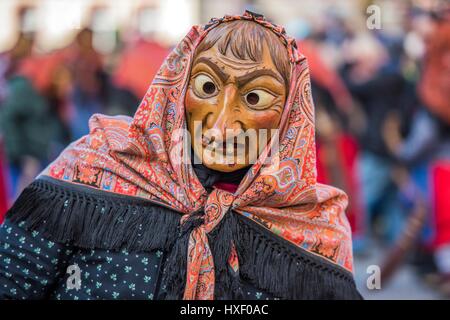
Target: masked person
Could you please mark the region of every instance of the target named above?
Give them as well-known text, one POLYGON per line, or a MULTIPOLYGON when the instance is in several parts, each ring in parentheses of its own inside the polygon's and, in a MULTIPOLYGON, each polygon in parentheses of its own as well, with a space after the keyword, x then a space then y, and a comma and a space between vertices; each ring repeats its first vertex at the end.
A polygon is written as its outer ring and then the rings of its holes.
POLYGON ((9 212, 0 233, 0 295, 5 298, 121 299, 360 299, 352 274, 351 232, 345 213, 348 198, 342 191, 316 182, 314 127, 314 111, 310 92, 309 71, 304 57, 297 51, 294 40, 286 36, 284 29, 268 22, 262 16, 247 12, 243 15, 213 19, 204 27, 195 26, 167 58, 152 82, 134 117, 94 115, 90 121, 90 133, 72 144, 25 190, 9 212), (257 131, 273 129, 266 140, 258 135, 254 143, 240 143, 238 138, 251 129, 257 131), (227 161, 214 161, 228 154, 227 161), (262 149, 258 156, 252 155, 257 148, 262 149))

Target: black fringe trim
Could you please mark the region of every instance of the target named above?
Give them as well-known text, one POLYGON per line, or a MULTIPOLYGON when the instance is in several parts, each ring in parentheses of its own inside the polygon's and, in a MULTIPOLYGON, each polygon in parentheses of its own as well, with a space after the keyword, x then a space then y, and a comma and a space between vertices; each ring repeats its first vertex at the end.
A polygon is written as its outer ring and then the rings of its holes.
POLYGON ((155 204, 145 200, 135 199, 125 196, 111 195, 107 192, 59 181, 48 177, 41 177, 28 186, 21 194, 12 207, 7 213, 6 217, 13 222, 26 221, 25 228, 39 231, 50 240, 62 243, 68 243, 83 248, 124 249, 138 251, 146 251, 158 249, 167 250, 174 241, 177 229, 181 215, 175 211, 155 204))
POLYGON ((228 262, 233 245, 237 240, 238 224, 237 213, 227 212, 222 220, 218 225, 208 236, 208 241, 210 244, 214 261, 216 282, 215 287, 215 298, 223 300, 236 300, 243 299, 244 295, 242 291, 242 286, 241 282, 240 271, 236 273, 231 267, 228 262))
POLYGON ((173 245, 169 250, 169 252, 163 271, 162 280, 163 290, 158 299, 171 300, 178 300, 182 299, 184 294, 187 276, 187 259, 189 239, 192 231, 203 223, 203 219, 204 211, 198 211, 198 212, 191 214, 185 222, 177 228, 178 232, 177 237, 173 245))
POLYGON ((239 215, 235 242, 237 249, 241 276, 258 288, 265 290, 282 299, 309 300, 358 300, 363 299, 356 287, 352 273, 331 262, 306 251, 277 236, 248 218, 239 215))
MULTIPOLYGON (((167 252, 167 259, 164 265, 162 279, 162 294, 159 298, 170 299, 182 299, 186 281, 187 248, 190 232, 201 224, 203 219, 203 211, 192 214, 186 222, 180 226, 180 213, 146 200, 113 194, 104 191, 60 181, 49 177, 40 177, 25 189, 7 214, 7 219, 13 222, 25 221, 25 228, 39 231, 50 240, 62 243, 67 243, 83 248, 120 249, 139 251, 149 251, 161 249, 167 252)), ((239 299, 243 297, 241 281, 249 282, 257 288, 282 299, 362 299, 356 288, 352 273, 322 258, 308 252, 275 235, 257 223, 236 213, 228 212, 219 224, 208 236, 214 260, 216 277, 215 299, 239 299), (236 248, 239 260, 239 272, 234 272, 228 265, 229 254, 233 243, 236 248)))

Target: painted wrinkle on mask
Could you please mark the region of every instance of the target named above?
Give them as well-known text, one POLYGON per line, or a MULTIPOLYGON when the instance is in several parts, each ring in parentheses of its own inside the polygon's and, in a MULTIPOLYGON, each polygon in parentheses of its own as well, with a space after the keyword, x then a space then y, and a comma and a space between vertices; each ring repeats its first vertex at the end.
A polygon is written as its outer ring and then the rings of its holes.
MULTIPOLYGON (((227 172, 233 171, 247 166, 257 159, 249 157, 266 145, 267 140, 260 141, 258 133, 255 140, 247 139, 245 150, 245 160, 238 163, 237 151, 234 152, 233 160, 231 164, 213 162, 205 153, 205 147, 211 147, 212 142, 220 143, 250 129, 254 129, 256 133, 261 129, 267 129, 268 136, 274 133, 269 129, 277 129, 286 99, 286 87, 270 56, 269 51, 265 45, 262 62, 234 58, 231 54, 221 55, 214 45, 213 47, 199 54, 194 62, 188 87, 185 98, 188 126, 192 139, 195 154, 203 160, 203 164, 212 169, 227 172), (232 134, 227 136, 227 129, 232 130, 232 134), (203 131, 195 134, 195 129, 203 131), (201 128, 197 125, 201 123, 201 128)), ((234 148, 240 147, 234 144, 234 148)))

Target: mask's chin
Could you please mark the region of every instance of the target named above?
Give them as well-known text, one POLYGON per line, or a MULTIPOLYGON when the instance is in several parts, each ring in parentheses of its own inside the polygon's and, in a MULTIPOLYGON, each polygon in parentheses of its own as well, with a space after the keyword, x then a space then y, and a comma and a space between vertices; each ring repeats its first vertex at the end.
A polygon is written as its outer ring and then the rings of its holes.
POLYGON ((208 163, 204 161, 203 164, 206 167, 213 170, 223 172, 233 172, 243 168, 247 166, 246 164, 224 164, 212 163, 208 163))

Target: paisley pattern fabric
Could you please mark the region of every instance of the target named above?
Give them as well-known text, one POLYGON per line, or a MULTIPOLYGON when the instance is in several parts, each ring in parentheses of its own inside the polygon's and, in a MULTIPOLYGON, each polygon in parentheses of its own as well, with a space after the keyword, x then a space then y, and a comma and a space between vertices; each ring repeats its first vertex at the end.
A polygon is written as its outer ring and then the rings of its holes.
MULTIPOLYGON (((190 234, 185 299, 214 299, 214 265, 207 235, 231 209, 257 222, 272 232, 298 246, 352 272, 351 232, 345 213, 348 198, 342 190, 316 183, 316 159, 314 113, 308 66, 305 58, 296 48, 295 40, 286 35, 284 29, 267 21, 261 16, 247 12, 241 16, 226 16, 221 19, 213 19, 205 26, 194 26, 164 62, 149 88, 133 118, 121 116, 111 117, 95 114, 90 121, 90 133, 69 146, 42 174, 65 181, 120 194, 143 198, 178 211, 183 217, 182 221, 194 213, 204 210, 203 223, 190 234), (239 19, 252 20, 273 31, 285 46, 290 58, 292 76, 287 101, 281 118, 279 140, 276 151, 273 141, 268 144, 241 182, 235 193, 216 188, 209 195, 197 178, 189 160, 190 152, 184 132, 186 128, 184 97, 189 77, 192 60, 197 46, 211 29, 222 23, 239 19)), ((234 269, 239 267, 235 252, 230 252, 230 261, 234 269)))

